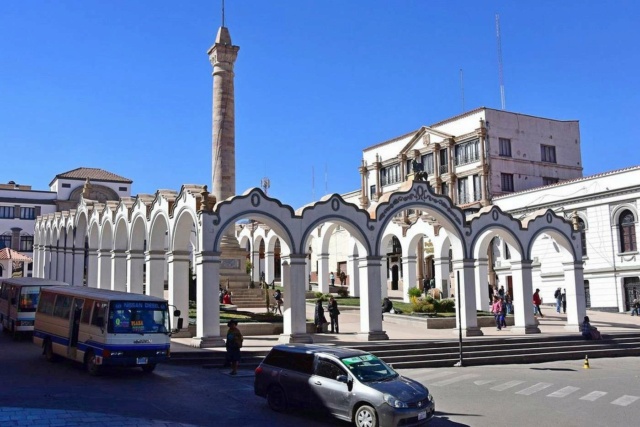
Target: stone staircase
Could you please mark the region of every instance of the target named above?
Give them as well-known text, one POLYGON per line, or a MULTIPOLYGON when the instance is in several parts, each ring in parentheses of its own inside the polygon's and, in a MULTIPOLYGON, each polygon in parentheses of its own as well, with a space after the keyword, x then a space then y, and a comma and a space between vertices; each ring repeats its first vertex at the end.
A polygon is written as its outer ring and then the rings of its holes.
MULTIPOLYGON (((618 333, 614 334, 603 334, 603 341, 587 341, 575 336, 547 336, 503 338, 489 338, 467 339, 463 340, 463 366, 507 364, 520 364, 567 360, 582 360, 587 356, 591 359, 607 357, 617 357, 640 356, 640 333, 618 333)), ((446 341, 376 342, 363 344, 359 343, 340 343, 340 346, 359 349, 373 353, 397 369, 410 368, 422 368, 451 367, 459 361, 459 343, 455 339, 446 341)), ((183 351, 176 349, 171 354, 170 363, 184 365, 201 365, 205 367, 222 367, 225 360, 225 351, 183 351)), ((242 367, 247 368, 256 368, 269 350, 242 350, 242 367)))
MULTIPOLYGON (((239 308, 244 308, 265 307, 265 298, 264 289, 256 288, 231 288, 232 296, 232 300, 233 304, 239 308)), ((272 290, 267 290, 267 292, 270 292, 270 298, 274 291, 272 290)))

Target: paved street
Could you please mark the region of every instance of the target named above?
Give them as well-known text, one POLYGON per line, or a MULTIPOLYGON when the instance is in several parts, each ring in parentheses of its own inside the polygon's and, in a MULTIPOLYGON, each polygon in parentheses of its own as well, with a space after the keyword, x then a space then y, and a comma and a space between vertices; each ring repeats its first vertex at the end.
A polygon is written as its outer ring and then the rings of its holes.
MULTIPOLYGON (((66 361, 50 364, 40 355, 40 350, 28 341, 14 342, 6 335, 0 334, 0 363, 3 373, 2 389, 0 393, 0 422, 8 425, 60 426, 97 425, 125 425, 148 426, 168 425, 227 426, 298 426, 347 425, 304 413, 278 414, 269 410, 265 401, 254 396, 252 387, 253 371, 244 371, 237 377, 231 377, 221 370, 189 366, 160 365, 154 374, 146 375, 139 370, 117 370, 103 377, 92 378, 78 365, 66 361)), ((589 426, 632 425, 640 418, 640 389, 638 385, 640 363, 636 358, 592 359, 590 369, 583 369, 583 361, 557 362, 543 364, 406 370, 400 372, 422 382, 430 388, 436 399, 437 411, 432 426, 483 426, 542 425, 589 426)))

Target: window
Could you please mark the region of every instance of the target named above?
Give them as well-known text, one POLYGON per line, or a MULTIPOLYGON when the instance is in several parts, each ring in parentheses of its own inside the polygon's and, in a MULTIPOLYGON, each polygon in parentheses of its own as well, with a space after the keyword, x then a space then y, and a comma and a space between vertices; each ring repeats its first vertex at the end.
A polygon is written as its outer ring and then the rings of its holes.
POLYGON ((473 175, 473 200, 476 201, 481 200, 482 196, 481 184, 481 180, 480 175, 476 174, 477 175, 473 175))
POLYGON ((505 243, 505 259, 511 259, 511 255, 509 247, 509 245, 505 243))
POLYGON ((335 363, 331 361, 323 359, 319 359, 317 363, 315 371, 315 375, 334 380, 341 375, 346 375, 346 372, 342 369, 335 363))
POLYGON ((399 164, 395 164, 385 168, 381 169, 381 183, 383 186, 396 183, 401 181, 401 177, 399 164))
POLYGON ((449 185, 447 182, 443 182, 441 185, 441 194, 447 196, 449 196, 449 185))
POLYGON ((440 150, 439 155, 439 165, 440 173, 443 174, 448 172, 448 148, 444 148, 440 150))
POLYGON ((53 314, 55 317, 59 317, 65 319, 69 319, 70 310, 72 299, 72 297, 64 295, 58 295, 56 299, 53 314))
POLYGON ((34 238, 33 236, 20 236, 20 246, 19 250, 23 252, 32 252, 33 250, 34 238))
POLYGON ((577 220, 578 228, 579 232, 580 230, 582 247, 583 257, 587 255, 586 234, 586 227, 585 223, 582 219, 578 217, 577 220))
POLYGON ((94 305, 95 301, 91 299, 86 299, 85 302, 81 318, 81 323, 89 324, 90 323, 91 315, 91 310, 94 305))
POLYGON ((53 315, 55 300, 56 295, 51 293, 47 293, 43 292, 40 299, 38 303, 37 312, 49 315, 53 315))
POLYGON ((72 186, 68 183, 62 183, 61 186, 63 188, 69 188, 72 186))
POLYGON ((35 212, 35 208, 21 207, 20 210, 20 219, 28 219, 32 220, 36 218, 35 212))
POLYGON ((455 146, 455 165, 461 165, 471 163, 479 160, 479 141, 477 140, 468 142, 462 143, 455 146))
POLYGON ((119 191, 124 192, 128 191, 127 190, 127 187, 119 187, 119 191))
POLYGON ((513 174, 501 173, 501 187, 502 191, 509 192, 513 192, 514 190, 514 185, 513 174))
POLYGON ((621 213, 619 221, 619 227, 621 247, 621 252, 631 252, 636 251, 635 219, 633 213, 628 210, 626 210, 621 213))
POLYGON ((555 184, 559 182, 559 179, 557 178, 547 177, 543 177, 543 185, 545 186, 555 184))
POLYGON ((12 206, 0 206, 0 218, 14 218, 14 207, 12 206))
POLYGON ((4 235, 0 235, 0 249, 5 248, 11 248, 11 244, 12 236, 9 234, 2 234, 4 235))
POLYGON ((276 367, 288 369, 302 373, 311 374, 313 371, 314 354, 305 354, 295 353, 273 349, 272 349, 266 357, 263 363, 276 367))
POLYGON ((458 180, 457 184, 458 188, 458 195, 457 193, 458 200, 458 204, 464 204, 470 202, 469 198, 467 184, 467 179, 465 178, 463 179, 458 180))
POLYGON ((556 163, 556 155, 555 146, 543 145, 541 145, 541 161, 543 162, 556 163))
POLYGON ((105 320, 106 316, 107 303, 105 302, 95 301, 93 307, 91 325, 102 327, 106 326, 105 320))
POLYGON ((511 150, 511 140, 506 138, 499 138, 499 155, 505 157, 512 157, 511 150))
POLYGON ((370 188, 369 194, 369 198, 372 199, 375 197, 376 193, 376 185, 371 185, 370 188))
POLYGON ((424 171, 425 172, 429 175, 433 175, 434 173, 434 168, 433 153, 428 153, 424 155, 423 155, 421 159, 423 165, 424 171))

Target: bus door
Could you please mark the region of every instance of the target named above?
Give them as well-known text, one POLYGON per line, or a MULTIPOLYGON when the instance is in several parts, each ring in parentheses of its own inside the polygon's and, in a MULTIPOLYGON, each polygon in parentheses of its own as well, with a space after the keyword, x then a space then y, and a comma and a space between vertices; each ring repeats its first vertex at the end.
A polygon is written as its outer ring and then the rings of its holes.
POLYGON ((80 299, 76 298, 74 301, 71 312, 70 321, 70 331, 69 336, 70 338, 68 350, 68 357, 75 359, 76 357, 77 347, 79 332, 82 311, 84 303, 84 299, 80 299))

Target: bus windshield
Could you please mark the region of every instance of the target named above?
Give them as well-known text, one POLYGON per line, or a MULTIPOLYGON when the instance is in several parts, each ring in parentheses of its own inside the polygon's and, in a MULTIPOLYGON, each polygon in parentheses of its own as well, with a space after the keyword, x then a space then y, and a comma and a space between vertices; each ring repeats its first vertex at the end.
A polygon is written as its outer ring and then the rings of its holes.
POLYGON ((34 312, 36 311, 39 298, 40 287, 32 286, 23 286, 21 290, 18 307, 18 311, 23 312, 34 312))
POLYGON ((107 331, 110 333, 137 333, 141 334, 156 333, 169 333, 169 323, 168 304, 164 302, 121 301, 110 302, 107 331))

